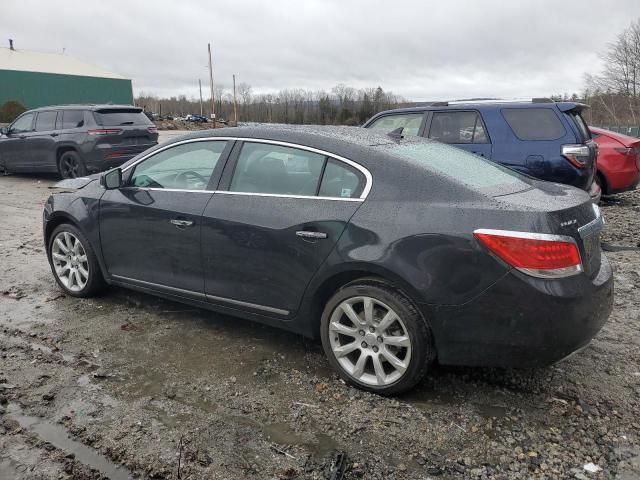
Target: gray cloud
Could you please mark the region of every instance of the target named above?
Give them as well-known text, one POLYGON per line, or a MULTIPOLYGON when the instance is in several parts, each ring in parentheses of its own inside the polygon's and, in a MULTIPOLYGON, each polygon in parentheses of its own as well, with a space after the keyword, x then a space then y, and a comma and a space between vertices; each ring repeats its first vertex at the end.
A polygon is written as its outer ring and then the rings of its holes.
POLYGON ((619 32, 640 16, 640 3, 636 0, 619 0, 605 3, 588 0, 510 2, 498 0, 434 2, 404 0, 400 2, 378 1, 287 0, 266 2, 257 0, 175 1, 164 0, 127 2, 4 0, 0 17, 0 42, 13 37, 18 48, 46 51, 62 51, 133 79, 135 92, 196 96, 198 77, 208 85, 206 43, 212 41, 216 82, 230 86, 232 73, 261 93, 286 88, 328 89, 339 83, 360 87, 380 85, 412 100, 439 99, 479 96, 528 97, 581 90, 584 74, 598 71, 601 65, 598 55, 619 32))

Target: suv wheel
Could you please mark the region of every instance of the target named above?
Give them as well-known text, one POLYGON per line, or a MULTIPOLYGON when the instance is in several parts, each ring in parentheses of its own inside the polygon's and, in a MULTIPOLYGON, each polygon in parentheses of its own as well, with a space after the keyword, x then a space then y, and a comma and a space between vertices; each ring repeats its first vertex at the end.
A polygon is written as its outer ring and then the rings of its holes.
POLYGON ((78 153, 74 151, 65 151, 60 157, 58 164, 59 175, 64 179, 80 177, 86 175, 86 168, 78 153))
POLYGON ((105 287, 105 283, 97 259, 86 237, 75 226, 68 224, 62 224, 55 228, 50 238, 48 246, 48 255, 52 271, 57 282, 67 294, 77 297, 90 297, 105 287))
POLYGON ((331 364, 345 381, 364 390, 384 395, 398 394, 413 387, 422 379, 435 355, 430 328, 424 318, 401 291, 376 282, 359 281, 348 285, 337 292, 326 305, 321 319, 321 333, 323 348, 331 364))

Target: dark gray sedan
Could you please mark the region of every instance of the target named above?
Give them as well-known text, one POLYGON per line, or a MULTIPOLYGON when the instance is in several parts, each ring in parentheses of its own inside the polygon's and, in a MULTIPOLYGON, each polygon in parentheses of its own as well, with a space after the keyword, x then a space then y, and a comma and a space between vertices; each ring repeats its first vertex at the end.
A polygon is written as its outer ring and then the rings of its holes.
POLYGON ((598 246, 603 219, 585 191, 524 177, 464 151, 423 139, 382 135, 355 128, 258 127, 199 132, 156 147, 104 175, 63 181, 65 192, 50 196, 44 208, 44 234, 48 257, 57 282, 70 295, 87 298, 110 283, 288 329, 310 337, 320 337, 330 362, 345 380, 361 388, 383 394, 395 394, 413 387, 425 374, 432 363, 485 366, 529 367, 552 363, 585 346, 604 324, 612 308, 613 285, 611 267, 598 246))

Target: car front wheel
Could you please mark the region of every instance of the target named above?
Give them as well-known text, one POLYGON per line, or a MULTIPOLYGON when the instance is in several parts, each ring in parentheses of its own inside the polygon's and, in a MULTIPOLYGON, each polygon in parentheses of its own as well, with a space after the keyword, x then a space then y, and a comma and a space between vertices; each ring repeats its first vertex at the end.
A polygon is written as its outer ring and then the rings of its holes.
POLYGON ((431 331, 425 319, 402 292, 383 283, 363 281, 350 284, 338 291, 328 302, 323 313, 321 323, 321 335, 324 350, 331 364, 345 381, 362 389, 384 395, 398 394, 413 387, 422 379, 435 355, 431 331))
POLYGON ((89 297, 101 290, 105 285, 96 257, 88 241, 79 229, 69 224, 62 224, 55 228, 49 240, 48 251, 51 268, 57 282, 67 294, 77 297, 89 297))

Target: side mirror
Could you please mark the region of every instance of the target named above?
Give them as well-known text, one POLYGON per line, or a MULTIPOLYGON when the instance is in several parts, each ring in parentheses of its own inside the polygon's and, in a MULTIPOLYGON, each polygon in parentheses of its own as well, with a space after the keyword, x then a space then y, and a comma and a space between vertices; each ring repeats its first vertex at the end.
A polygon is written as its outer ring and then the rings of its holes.
POLYGON ((1 127, 0 130, 0 135, 8 135, 9 131, 9 127, 1 127))
POLYGON ((105 173, 101 176, 100 181, 101 185, 107 190, 120 188, 122 185, 122 171, 120 168, 116 168, 105 173))

